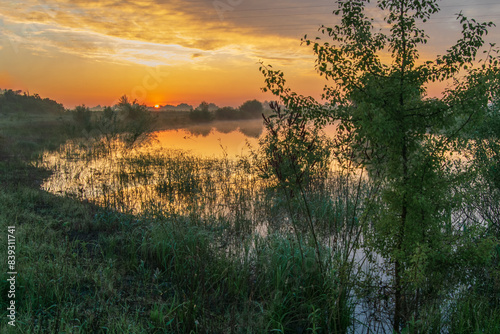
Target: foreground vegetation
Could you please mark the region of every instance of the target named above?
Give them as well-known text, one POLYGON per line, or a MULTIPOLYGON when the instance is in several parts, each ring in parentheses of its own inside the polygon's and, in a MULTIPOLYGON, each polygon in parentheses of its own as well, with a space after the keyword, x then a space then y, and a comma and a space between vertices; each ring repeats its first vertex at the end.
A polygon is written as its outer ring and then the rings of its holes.
MULTIPOLYGON (((250 160, 204 159, 179 152, 149 152, 130 150, 124 142, 105 145, 81 137, 73 144, 58 146, 68 135, 57 121, 40 123, 34 119, 25 119, 17 123, 26 133, 8 132, 12 124, 2 128, 2 142, 0 220, 3 227, 15 225, 17 242, 16 329, 2 322, 2 332, 99 332, 254 333, 269 332, 338 333, 356 331, 388 331, 392 297, 386 281, 378 275, 384 271, 380 257, 369 249, 363 239, 368 233, 367 199, 377 195, 378 185, 370 182, 362 172, 329 171, 319 158, 287 161, 286 151, 276 152, 279 141, 250 160), (92 162, 103 158, 110 163, 87 179, 87 188, 97 189, 95 194, 86 195, 68 186, 66 196, 57 196, 40 190, 41 181, 50 177, 51 172, 43 168, 43 156, 37 157, 46 146, 60 153, 59 168, 79 160, 92 167, 92 162), (293 163, 310 164, 301 174, 294 170, 293 163), (275 176, 278 161, 284 166, 279 177, 275 176), (266 158, 268 153, 277 160, 266 158)), ((465 233, 457 233, 462 247, 449 259, 442 258, 436 265, 426 262, 423 251, 414 257, 415 265, 445 276, 448 292, 425 296, 433 301, 421 309, 419 318, 409 323, 413 332, 495 333, 499 330, 498 303, 498 240, 493 230, 478 225, 465 233), (435 266, 449 265, 444 272, 435 266)), ((498 209, 497 190, 490 188, 489 178, 466 179, 469 206, 454 212, 463 216, 473 211, 485 214, 498 209), (481 199, 473 199, 473 194, 481 194, 481 199)), ((415 270, 415 282, 424 282, 423 271, 415 270)), ((3 279, 0 293, 7 295, 8 283, 3 279)), ((495 165, 487 165, 483 173, 491 173, 495 165)), ((493 215, 490 220, 498 225, 498 217, 493 215)), ((302 137, 304 143, 315 137, 302 137)), ((3 297, 2 308, 7 306, 3 297)))
POLYGON ((420 60, 420 48, 429 38, 422 27, 439 10, 438 1, 379 0, 372 4, 368 1, 337 1, 338 24, 332 27, 321 26, 322 37, 301 40, 316 54, 316 70, 333 84, 324 87, 322 98, 328 101, 326 105, 309 97, 299 96, 286 86, 283 73, 263 64, 261 70, 266 79, 266 89, 279 97, 285 107, 275 106, 276 117, 265 121, 275 134, 267 152, 272 172, 283 182, 299 183, 297 177, 307 171, 309 165, 316 164, 314 150, 317 140, 309 135, 324 124, 335 124, 337 131, 331 153, 345 172, 360 170, 366 172, 370 183, 378 185, 373 197, 363 199, 364 208, 360 213, 365 225, 362 244, 375 258, 368 259, 379 271, 374 277, 390 302, 383 306, 386 324, 385 331, 402 332, 461 332, 466 324, 472 325, 466 331, 499 331, 497 314, 500 304, 498 285, 498 221, 491 212, 497 212, 498 189, 494 180, 498 177, 498 129, 495 125, 500 117, 498 94, 500 90, 499 49, 483 40, 493 22, 476 22, 459 13, 457 19, 462 27, 462 36, 442 54, 433 59, 420 60), (448 84, 441 97, 427 97, 427 86, 434 82, 448 84), (384 28, 375 29, 372 14, 375 10, 384 17, 384 28), (289 165, 288 174, 275 166, 289 165), (489 198, 487 207, 477 199, 482 197, 489 198), (442 327, 444 319, 453 319, 449 326, 442 327), (310 130, 305 129, 308 123, 315 124, 310 130), (467 309, 469 314, 459 313, 467 309))
MULTIPOLYGON (((261 332, 276 329, 284 331, 343 331, 350 323, 351 308, 336 279, 325 280, 327 264, 333 258, 325 254, 321 270, 314 259, 314 249, 306 236, 298 243, 288 236, 289 226, 283 223, 284 205, 271 189, 266 193, 256 189, 255 181, 248 179, 250 165, 224 160, 206 160, 175 153, 167 156, 142 155, 124 158, 126 174, 130 179, 123 183, 124 190, 135 177, 137 182, 155 181, 154 191, 166 202, 151 201, 138 213, 119 201, 111 200, 98 206, 76 195, 67 197, 56 196, 40 190, 40 182, 51 173, 30 163, 46 147, 53 147, 68 135, 61 123, 41 123, 47 132, 32 131, 42 126, 29 117, 18 123, 25 133, 9 132, 11 123, 2 126, 1 201, 0 219, 3 229, 14 224, 17 243, 16 328, 2 321, 2 332, 213 332, 261 332), (263 234, 255 233, 255 221, 248 215, 250 206, 256 206, 254 213, 275 221, 263 234), (218 198, 211 198, 221 206, 219 210, 204 210, 202 198, 209 193, 218 198), (140 175, 155 168, 164 172, 164 178, 159 179, 140 175), (225 181, 214 185, 213 177, 225 181), (33 141, 31 145, 21 144, 25 140, 33 141), (187 204, 167 206, 174 202, 187 204)), ((107 152, 82 149, 82 159, 97 159, 107 152)), ((6 296, 10 285, 3 279, 0 293, 6 296)), ((7 299, 2 298, 2 309, 6 310, 7 299)), ((117 170, 116 175, 123 175, 124 170, 117 170)), ((111 198, 117 199, 117 190, 111 198)))

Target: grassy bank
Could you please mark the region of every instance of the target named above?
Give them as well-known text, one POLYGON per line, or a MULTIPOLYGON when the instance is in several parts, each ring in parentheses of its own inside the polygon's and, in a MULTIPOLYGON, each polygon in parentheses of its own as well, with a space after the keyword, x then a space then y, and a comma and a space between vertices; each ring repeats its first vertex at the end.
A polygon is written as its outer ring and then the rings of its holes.
MULTIPOLYGON (((15 226, 16 250, 15 328, 2 321, 0 332, 34 333, 57 332, 161 333, 166 332, 189 333, 258 333, 276 330, 287 332, 343 331, 350 322, 350 309, 337 282, 326 278, 330 273, 320 271, 314 260, 314 251, 306 237, 299 243, 285 233, 260 234, 237 232, 233 222, 220 216, 202 217, 194 210, 174 214, 152 206, 140 214, 134 215, 118 212, 114 208, 99 207, 85 200, 53 195, 40 189, 41 181, 50 175, 50 171, 35 167, 30 163, 45 149, 54 149, 67 138, 62 119, 53 118, 26 117, 4 120, 1 126, 2 146, 0 166, 0 224, 5 232, 8 226, 15 226), (240 240, 237 246, 227 247, 228 236, 232 240, 240 240)), ((2 319, 7 319, 9 282, 4 279, 0 284, 2 319)), ((6 258, 6 242, 0 250, 2 258, 6 258)))
MULTIPOLYGON (((9 300, 16 300, 16 328, 2 320, 0 331, 7 333, 258 333, 269 332, 294 333, 341 333, 357 331, 375 332, 387 330, 393 305, 388 270, 379 254, 370 251, 370 235, 374 218, 370 216, 371 205, 376 205, 377 187, 360 174, 334 173, 312 180, 304 187, 280 189, 276 180, 256 178, 256 161, 200 158, 180 152, 135 153, 128 148, 116 155, 108 150, 113 145, 91 145, 77 140, 71 145, 59 146, 76 134, 65 127, 67 120, 58 116, 24 116, 4 118, 0 124, 0 226, 7 236, 7 226, 15 226, 16 248, 16 272, 15 298, 7 298, 11 284, 4 278, 0 284, 2 319, 7 319, 9 300), (79 192, 68 187, 58 197, 39 188, 54 173, 71 172, 73 164, 82 161, 92 173, 81 180, 78 172, 69 175, 72 180, 77 179, 96 192, 79 192), (52 170, 44 169, 41 152, 51 150, 60 158, 52 170), (102 160, 107 164, 96 170, 91 164, 102 160), (139 198, 140 206, 132 205, 139 198)), ((498 333, 500 329, 498 313, 498 265, 495 250, 497 239, 491 235, 483 236, 479 225, 477 231, 456 233, 459 247, 450 252, 457 261, 440 258, 429 262, 424 251, 414 255, 415 276, 408 281, 427 293, 421 299, 419 318, 409 322, 406 331, 413 333, 498 333), (449 283, 427 289, 427 279, 419 274, 420 267, 447 279, 449 283)), ((0 250, 3 259, 7 256, 6 240, 0 250)))

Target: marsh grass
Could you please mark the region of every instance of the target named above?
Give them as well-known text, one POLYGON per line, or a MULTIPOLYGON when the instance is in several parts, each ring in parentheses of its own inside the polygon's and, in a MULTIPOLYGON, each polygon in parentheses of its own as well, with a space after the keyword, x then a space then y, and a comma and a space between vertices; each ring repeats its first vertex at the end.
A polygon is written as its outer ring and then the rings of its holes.
POLYGON ((101 155, 99 151, 73 143, 69 143, 57 152, 44 155, 42 165, 54 171, 54 175, 41 186, 50 192, 64 194, 90 201, 107 208, 123 212, 140 213, 159 206, 165 212, 185 214, 195 213, 202 218, 216 215, 220 219, 230 216, 237 224, 241 220, 248 220, 257 214, 259 192, 257 190, 262 181, 248 172, 249 166, 245 161, 234 161, 227 158, 204 158, 192 156, 180 151, 158 151, 153 153, 146 151, 129 151, 119 147, 110 154, 101 155))
MULTIPOLYGON (((2 322, 0 333, 347 333, 362 330, 370 333, 369 319, 360 317, 360 305, 376 293, 369 283, 375 281, 366 265, 371 255, 363 248, 363 231, 369 225, 367 199, 376 194, 376 186, 367 182, 363 174, 331 170, 302 189, 303 196, 287 197, 275 179, 259 179, 254 161, 244 158, 229 160, 227 156, 202 158, 180 151, 151 151, 147 149, 127 149, 119 143, 98 140, 74 140, 60 146, 67 139, 56 123, 44 123, 47 128, 39 133, 25 129, 21 134, 2 128, 2 160, 0 161, 0 226, 16 225, 17 267, 19 274, 16 287, 16 329, 2 322), (47 124, 52 124, 55 135, 46 139, 37 138, 51 132, 47 124), (313 222, 317 240, 312 236, 307 222, 313 222)), ((446 327, 456 333, 498 332, 499 321, 491 301, 466 295, 450 306, 446 314, 442 307, 425 311, 430 313, 425 323, 418 318, 408 330, 422 333, 440 332, 446 327)), ((4 279, 0 283, 0 293, 4 296, 9 286, 4 279)), ((16 127, 23 129, 23 120, 16 120, 16 127)), ((2 310, 6 310, 6 301, 3 297, 0 304, 2 310)), ((7 248, 1 246, 0 253, 3 259, 7 248)), ((32 129, 43 128, 34 121, 32 129)))
MULTIPOLYGON (((311 257, 313 250, 306 234, 301 242, 303 252, 298 252, 298 242, 286 225, 288 212, 281 206, 278 193, 253 175, 251 163, 243 159, 238 161, 222 158, 204 159, 187 155, 182 152, 135 152, 131 154, 117 150, 110 152, 94 147, 73 142, 54 153, 46 153, 30 165, 19 162, 15 169, 36 171, 37 175, 23 174, 18 178, 32 178, 14 192, 2 192, 3 200, 2 221, 4 226, 16 222, 21 258, 19 262, 18 329, 24 332, 191 332, 255 332, 272 331, 327 332, 334 328, 344 332, 350 323, 352 310, 347 297, 338 284, 332 264, 330 273, 320 272, 311 257), (48 176, 44 171, 50 168, 67 187, 48 193, 37 188, 37 181, 48 176)), ((318 209, 325 221, 331 212, 318 209)), ((325 249, 325 264, 334 256, 325 249)), ((14 180, 3 178, 10 185, 14 180)))

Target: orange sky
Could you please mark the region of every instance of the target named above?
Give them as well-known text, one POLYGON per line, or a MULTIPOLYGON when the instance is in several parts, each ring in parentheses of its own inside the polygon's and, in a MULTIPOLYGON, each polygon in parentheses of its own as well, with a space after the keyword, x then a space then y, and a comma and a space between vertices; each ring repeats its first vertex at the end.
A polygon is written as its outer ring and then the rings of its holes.
MULTIPOLYGON (((120 96, 125 94, 149 105, 189 103, 196 106, 203 100, 221 105, 239 106, 248 99, 272 99, 270 95, 260 92, 265 82, 258 69, 260 61, 283 70, 292 89, 301 94, 319 97, 325 82, 314 72, 314 58, 310 49, 300 45, 300 37, 318 35, 317 29, 321 24, 334 25, 336 19, 331 13, 335 6, 333 1, 317 0, 308 1, 220 0, 213 1, 193 0, 163 0, 141 1, 109 0, 101 1, 50 0, 0 1, 0 88, 19 89, 54 99, 70 108, 80 104, 91 106, 113 104, 120 96)), ((440 0, 441 11, 424 27, 431 38, 429 43, 422 51, 423 58, 442 53, 457 40, 461 28, 453 15, 459 11, 480 21, 497 21, 500 25, 500 4, 492 0, 440 0)), ((492 28, 487 40, 491 42, 500 41, 499 28, 492 28)), ((382 27, 384 14, 373 12, 375 26, 382 27)), ((441 87, 429 88, 430 95, 438 94, 441 87)))

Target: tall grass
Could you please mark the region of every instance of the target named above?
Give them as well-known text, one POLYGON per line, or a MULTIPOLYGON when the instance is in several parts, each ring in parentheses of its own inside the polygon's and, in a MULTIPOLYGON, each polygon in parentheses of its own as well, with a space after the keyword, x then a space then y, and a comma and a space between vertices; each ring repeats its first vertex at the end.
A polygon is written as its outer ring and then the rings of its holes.
MULTIPOLYGON (((2 227, 15 224, 19 250, 17 332, 34 333, 42 332, 225 333, 335 333, 383 331, 383 316, 391 304, 390 291, 383 290, 387 277, 380 274, 384 268, 365 242, 371 227, 370 214, 379 190, 360 171, 352 169, 328 169, 319 177, 312 177, 291 195, 281 189, 277 178, 259 178, 256 162, 248 158, 233 160, 226 157, 202 158, 180 151, 151 151, 146 148, 127 149, 121 142, 92 140, 82 142, 74 140, 35 159, 37 148, 25 144, 23 156, 34 158, 29 165, 20 160, 0 161, 0 223, 2 227)), ((485 293, 464 290, 462 294, 441 299, 447 303, 422 309, 420 317, 409 324, 407 330, 414 333, 451 332, 498 332, 498 307, 494 297, 484 298, 485 293)), ((484 288, 496 292, 494 271, 486 270, 484 288)), ((8 287, 6 281, 1 281, 0 292, 5 295, 8 287)), ((13 330, 2 322, 0 332, 13 330)), ((3 298, 0 307, 5 311, 6 305, 3 298)), ((3 246, 0 256, 6 255, 3 246)))
MULTIPOLYGON (((116 260, 118 249, 128 260, 121 264, 122 270, 131 270, 144 281, 158 282, 160 287, 158 299, 148 307, 149 321, 156 329, 178 332, 216 332, 220 330, 234 332, 246 327, 249 332, 277 331, 320 332, 345 332, 352 323, 353 304, 351 296, 339 274, 341 270, 340 226, 346 221, 345 208, 330 201, 336 183, 333 176, 308 189, 313 218, 319 229, 323 246, 320 266, 315 256, 316 248, 306 230, 299 241, 289 228, 290 214, 286 198, 268 182, 258 178, 251 161, 246 159, 210 158, 194 157, 178 151, 155 152, 116 150, 109 152, 100 150, 98 145, 80 145, 69 143, 54 154, 44 154, 40 164, 55 171, 53 175, 43 186, 47 190, 98 205, 98 211, 83 230, 103 232, 107 235, 91 242, 110 265, 116 260), (127 243, 127 236, 118 231, 129 231, 134 240, 127 243), (127 222, 126 217, 135 217, 127 222)), ((297 208, 293 219, 300 221, 303 202, 290 203, 297 208)), ((116 279, 114 270, 108 270, 111 282, 116 279)))

